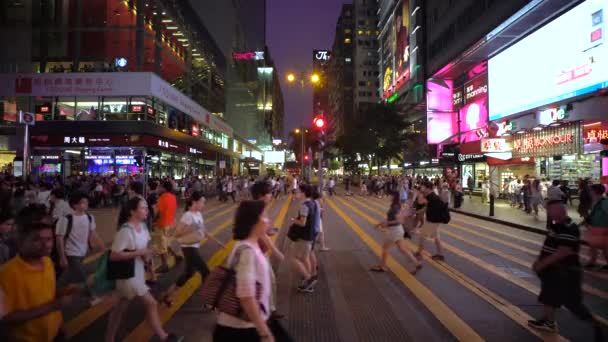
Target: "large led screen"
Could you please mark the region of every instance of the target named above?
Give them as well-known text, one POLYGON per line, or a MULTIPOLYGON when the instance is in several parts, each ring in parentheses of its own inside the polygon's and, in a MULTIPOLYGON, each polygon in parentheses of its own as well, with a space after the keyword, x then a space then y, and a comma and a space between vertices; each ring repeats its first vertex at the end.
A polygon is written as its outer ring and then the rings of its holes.
POLYGON ((453 105, 453 82, 450 80, 436 80, 427 82, 427 140, 428 144, 438 144, 455 135, 458 129, 457 120, 457 114, 454 110, 453 105))
POLYGON ((606 45, 606 17, 608 9, 608 0, 587 0, 489 60, 489 102, 490 120, 496 120, 513 114, 595 91, 599 89, 608 87, 608 49, 606 45))

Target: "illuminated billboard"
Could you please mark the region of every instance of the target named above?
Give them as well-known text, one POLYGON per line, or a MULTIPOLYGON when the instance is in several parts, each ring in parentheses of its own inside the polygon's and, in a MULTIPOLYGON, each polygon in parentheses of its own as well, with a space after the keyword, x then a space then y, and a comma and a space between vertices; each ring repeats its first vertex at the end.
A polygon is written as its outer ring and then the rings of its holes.
POLYGON ((480 140, 479 130, 486 127, 488 119, 488 95, 487 74, 483 74, 478 76, 464 85, 463 97, 464 105, 460 110, 460 121, 461 143, 480 140))
POLYGON ((457 118, 457 112, 454 111, 453 100, 453 82, 450 80, 436 80, 427 82, 427 142, 430 144, 437 144, 443 142, 456 134, 458 129, 457 118))
POLYGON ((409 1, 403 0, 395 9, 391 18, 386 25, 383 34, 380 39, 381 43, 382 63, 382 97, 386 100, 401 88, 406 85, 410 78, 410 52, 409 27, 410 29, 409 1))
POLYGON ((608 0, 587 0, 572 9, 489 60, 489 87, 491 91, 489 102, 490 120, 495 120, 528 110, 596 91, 602 88, 608 88, 608 49, 606 45, 606 14, 608 10, 608 0))

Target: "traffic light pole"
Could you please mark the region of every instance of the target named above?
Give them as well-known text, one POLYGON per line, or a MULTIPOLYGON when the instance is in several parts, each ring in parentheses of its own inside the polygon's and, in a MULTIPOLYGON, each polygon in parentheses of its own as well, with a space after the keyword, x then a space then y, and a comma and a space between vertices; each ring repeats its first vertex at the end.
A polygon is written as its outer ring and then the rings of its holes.
POLYGON ((304 140, 305 142, 304 135, 304 129, 303 125, 300 129, 301 141, 301 177, 300 181, 304 179, 305 165, 305 153, 304 140))

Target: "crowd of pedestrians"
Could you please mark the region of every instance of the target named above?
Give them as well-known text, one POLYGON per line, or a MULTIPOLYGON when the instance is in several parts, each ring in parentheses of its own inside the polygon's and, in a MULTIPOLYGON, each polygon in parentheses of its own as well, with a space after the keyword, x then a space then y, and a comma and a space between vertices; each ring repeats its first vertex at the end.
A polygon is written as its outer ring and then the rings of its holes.
MULTIPOLYGON (((158 311, 159 303, 172 307, 175 292, 198 272, 204 281, 202 292, 208 294, 219 269, 210 270, 200 254, 201 240, 210 239, 224 249, 225 245, 207 232, 202 211, 205 205, 207 188, 196 176, 178 182, 168 178, 151 180, 145 185, 135 176, 124 180, 110 179, 110 183, 123 184, 125 198, 121 200, 115 235, 109 248, 97 234, 97 219, 88 211, 98 186, 84 187, 90 180, 76 178, 68 185, 54 179, 51 183, 25 184, 9 178, 0 181, 0 319, 2 338, 27 341, 62 341, 62 310, 68 307, 76 297, 86 298, 92 307, 109 298, 116 301, 109 315, 105 337, 108 342, 114 341, 130 301, 137 300, 144 306, 146 322, 160 341, 178 341, 183 338, 164 330, 158 311), (170 254, 179 262, 183 259, 184 269, 177 281, 159 296, 150 292, 160 274, 168 272, 170 254), (93 251, 101 252, 93 282, 88 278, 83 265, 84 258, 93 251), (185 198, 185 210, 178 218, 178 201, 185 198), (171 241, 176 241, 179 247, 175 250, 171 241)), ((288 333, 279 321, 284 316, 277 307, 277 285, 275 268, 286 259, 299 277, 295 290, 304 293, 314 293, 321 274, 319 252, 330 250, 325 244, 323 218, 323 194, 336 195, 336 179, 331 178, 320 187, 305 182, 294 176, 256 179, 229 176, 214 180, 219 201, 238 200, 232 236, 236 242, 222 267, 232 270, 234 290, 225 293, 237 307, 237 312, 216 303, 207 308, 217 309, 218 317, 213 334, 214 341, 291 341, 288 333), (289 241, 286 257, 271 239, 278 231, 269 217, 268 208, 273 199, 292 192, 298 209, 286 234, 289 241)), ((598 270, 597 259, 601 253, 608 259, 608 207, 604 185, 595 184, 579 185, 580 193, 588 192, 589 197, 579 209, 586 229, 582 234, 578 225, 567 214, 567 202, 559 183, 555 182, 544 192, 538 181, 531 181, 538 191, 530 191, 531 211, 537 206, 546 207, 550 231, 533 269, 541 280, 540 302, 545 308, 543 318, 528 322, 535 328, 556 332, 555 311, 562 305, 593 326, 599 337, 602 331, 582 302, 582 268, 578 257, 581 241, 585 239, 591 248, 591 260, 585 267, 598 270)), ((450 222, 449 203, 458 200, 458 181, 453 179, 431 179, 420 177, 378 176, 361 180, 361 195, 391 197, 386 219, 376 225, 384 239, 379 264, 370 269, 375 272, 386 272, 389 249, 394 246, 407 258, 412 275, 421 270, 426 240, 434 241, 433 261, 446 262, 439 231, 441 226, 450 222), (413 254, 405 240, 417 237, 417 249, 413 254)))

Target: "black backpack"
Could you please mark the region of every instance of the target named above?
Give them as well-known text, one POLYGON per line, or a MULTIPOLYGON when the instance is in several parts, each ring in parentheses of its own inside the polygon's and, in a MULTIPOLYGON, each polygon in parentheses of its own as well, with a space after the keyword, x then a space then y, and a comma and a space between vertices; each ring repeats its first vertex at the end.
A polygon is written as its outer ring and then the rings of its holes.
POLYGON ((313 201, 308 201, 304 203, 308 208, 308 213, 304 227, 298 225, 294 223, 289 228, 287 235, 288 238, 293 241, 302 240, 311 241, 313 236, 314 230, 314 222, 316 215, 316 207, 313 201))
POLYGON ((427 206, 426 217, 427 221, 434 223, 442 223, 447 224, 450 222, 451 218, 448 206, 448 204, 440 199, 436 194, 432 193, 431 195, 427 197, 428 202, 427 206))
MULTIPOLYGON (((59 266, 60 262, 60 258, 58 250, 56 241, 54 241, 53 248, 50 255, 51 259, 55 265, 56 274, 59 276, 61 273, 61 269, 59 266)), ((71 233, 73 226, 73 214, 69 214, 65 216, 67 220, 67 225, 65 235, 63 236, 64 242, 64 253, 65 251, 65 245, 71 233)), ((86 213, 89 223, 89 233, 92 223, 92 216, 88 213, 86 213)), ((87 241, 89 240, 87 237, 87 241)))

